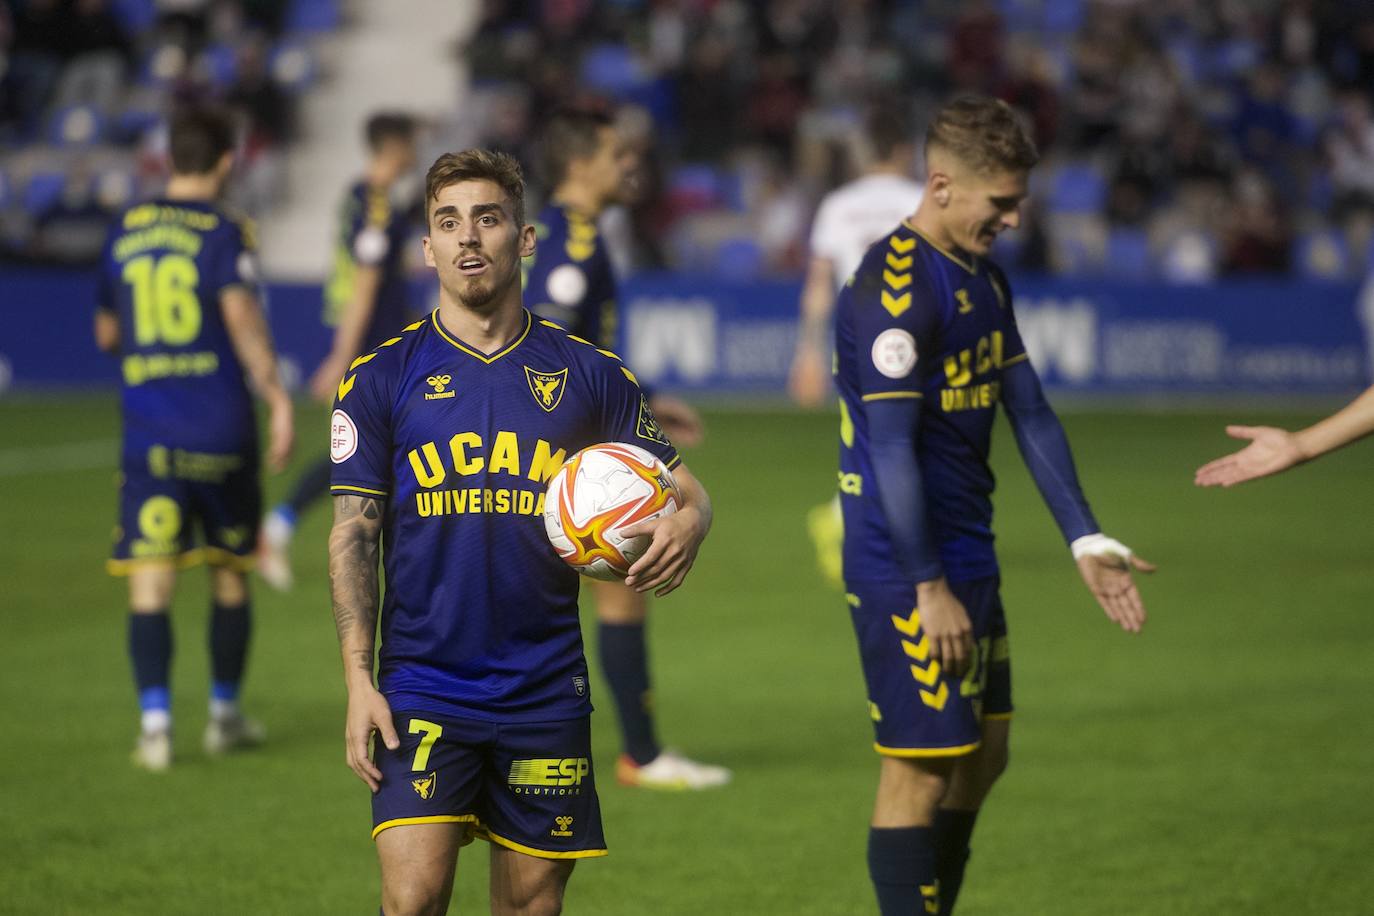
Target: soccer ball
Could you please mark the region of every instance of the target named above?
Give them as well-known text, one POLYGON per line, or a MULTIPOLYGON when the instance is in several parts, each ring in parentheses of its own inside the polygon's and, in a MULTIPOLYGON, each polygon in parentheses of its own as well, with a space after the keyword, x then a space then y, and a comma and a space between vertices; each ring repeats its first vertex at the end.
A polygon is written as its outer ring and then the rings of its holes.
POLYGON ((624 443, 603 443, 587 447, 568 459, 550 481, 545 501, 544 520, 546 532, 556 552, 569 565, 586 576, 603 580, 623 580, 631 565, 646 551, 651 539, 646 535, 627 538, 620 533, 625 526, 675 513, 681 505, 681 494, 671 473, 662 461, 642 448, 624 443))

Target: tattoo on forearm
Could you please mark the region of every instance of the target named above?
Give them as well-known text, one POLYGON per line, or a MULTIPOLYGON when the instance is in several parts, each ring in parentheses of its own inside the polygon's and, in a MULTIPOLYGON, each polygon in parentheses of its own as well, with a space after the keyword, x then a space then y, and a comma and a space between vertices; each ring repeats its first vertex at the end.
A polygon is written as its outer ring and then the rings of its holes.
POLYGON ((345 655, 346 665, 371 672, 379 601, 378 561, 380 556, 380 536, 383 511, 382 500, 373 497, 343 495, 335 497, 335 522, 329 538, 329 562, 333 610, 337 634, 345 655))

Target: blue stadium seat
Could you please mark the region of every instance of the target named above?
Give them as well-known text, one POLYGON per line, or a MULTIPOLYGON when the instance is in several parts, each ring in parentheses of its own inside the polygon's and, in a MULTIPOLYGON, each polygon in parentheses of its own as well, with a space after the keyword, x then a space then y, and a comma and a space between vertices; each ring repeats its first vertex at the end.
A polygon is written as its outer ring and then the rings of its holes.
POLYGON ((1118 227, 1111 230, 1107 238, 1105 260, 1103 271, 1108 277, 1132 280, 1148 279, 1152 273, 1152 263, 1147 235, 1144 230, 1125 227, 1118 227))
POLYGON ((1079 28, 1083 20, 1084 6, 1083 0, 1045 0, 1044 7, 1044 23, 1046 30, 1052 33, 1065 34, 1076 32, 1079 28))
POLYGON ((1096 169, 1085 163, 1066 163, 1055 173, 1051 183, 1048 205, 1049 211, 1057 213, 1096 213, 1101 211, 1106 197, 1106 183, 1096 169))
POLYGON ((237 57, 234 47, 224 44, 215 44, 207 47, 201 54, 200 64, 211 85, 220 90, 226 89, 234 83, 238 70, 237 57))
POLYGON ((757 279, 764 272, 765 258, 761 246, 753 238, 741 237, 724 240, 716 250, 714 258, 714 273, 721 278, 734 281, 757 279))
POLYGON ((134 107, 121 112, 115 120, 112 130, 113 137, 117 142, 136 143, 151 129, 159 125, 164 116, 158 110, 134 107))
POLYGON ((1295 241, 1296 269, 1299 275, 1315 279, 1337 279, 1349 276, 1352 271, 1352 258, 1345 240, 1337 230, 1321 229, 1301 234, 1295 241))
POLYGON ((674 170, 668 178, 668 192, 674 198, 690 204, 695 208, 707 208, 719 205, 722 195, 722 177, 714 167, 702 164, 686 164, 674 170))
POLYGON ((151 28, 157 17, 156 0, 114 0, 111 4, 112 12, 129 33, 139 33, 151 28))
POLYGON ((25 212, 36 219, 55 209, 61 199, 67 180, 63 172, 40 172, 30 176, 23 193, 21 203, 25 212))
POLYGON ((617 98, 621 98, 644 82, 644 75, 629 48, 623 45, 606 43, 592 48, 583 56, 580 74, 580 79, 586 88, 602 92, 617 98))
POLYGON ((292 0, 286 20, 287 31, 314 33, 333 31, 341 25, 341 14, 337 0, 292 0))

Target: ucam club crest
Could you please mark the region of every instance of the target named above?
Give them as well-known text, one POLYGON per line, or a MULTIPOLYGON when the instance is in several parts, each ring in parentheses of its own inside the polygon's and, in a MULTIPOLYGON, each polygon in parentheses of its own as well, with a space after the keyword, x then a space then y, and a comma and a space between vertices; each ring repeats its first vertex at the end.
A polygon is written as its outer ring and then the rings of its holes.
POLYGON ((566 384, 568 369, 564 368, 553 372, 538 371, 526 366, 524 367, 529 389, 541 408, 547 412, 552 412, 560 403, 566 384))

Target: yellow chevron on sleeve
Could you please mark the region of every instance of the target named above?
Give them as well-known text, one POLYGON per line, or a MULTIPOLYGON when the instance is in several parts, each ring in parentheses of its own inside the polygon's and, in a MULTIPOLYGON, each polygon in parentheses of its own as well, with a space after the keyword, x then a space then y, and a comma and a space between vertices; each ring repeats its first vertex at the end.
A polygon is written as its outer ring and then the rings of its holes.
POLYGON ((410 332, 419 328, 425 324, 427 319, 421 319, 403 328, 403 332, 410 332))
POLYGON ((349 372, 368 362, 375 358, 378 354, 375 352, 370 352, 372 353, 365 354, 355 359, 349 366, 349 372))
POLYGON ((881 305, 894 317, 898 317, 911 307, 911 292, 903 293, 899 296, 895 296, 887 290, 881 290, 881 305))
POLYGON ((901 644, 905 653, 909 656, 919 661, 924 662, 928 660, 929 656, 929 644, 928 637, 923 633, 921 639, 916 643, 906 640, 902 640, 901 644))
POLYGON ((912 238, 906 239, 902 239, 896 236, 892 236, 889 240, 890 245, 894 251, 904 254, 911 251, 916 246, 916 239, 912 238))
POLYGON ((895 292, 903 289, 910 285, 912 281, 909 273, 899 274, 885 269, 883 273, 883 279, 895 292))
POLYGON ((378 345, 377 349, 379 350, 383 348, 391 346, 401 341, 403 338, 399 337, 394 337, 387 340, 378 345))
POLYGON ((637 378, 628 368, 622 365, 620 368, 626 378, 637 386, 639 385, 637 378))
POLYGON ((886 254, 886 264, 894 270, 899 271, 909 270, 913 263, 913 256, 909 255, 903 257, 899 257, 893 253, 886 254))
MULTIPOLYGON (((938 661, 931 661, 928 668, 924 669, 917 665, 913 664, 909 666, 912 677, 920 683, 928 687, 933 687, 939 680, 941 672, 941 667, 938 661)), ((945 686, 941 683, 941 687, 945 686)))
POLYGON ((356 381, 356 374, 348 376, 340 382, 337 393, 338 400, 342 401, 353 388, 356 381))
POLYGON ((912 638, 915 638, 920 627, 920 615, 918 609, 914 608, 909 617, 904 619, 896 615, 891 615, 891 619, 894 627, 900 632, 912 638))

